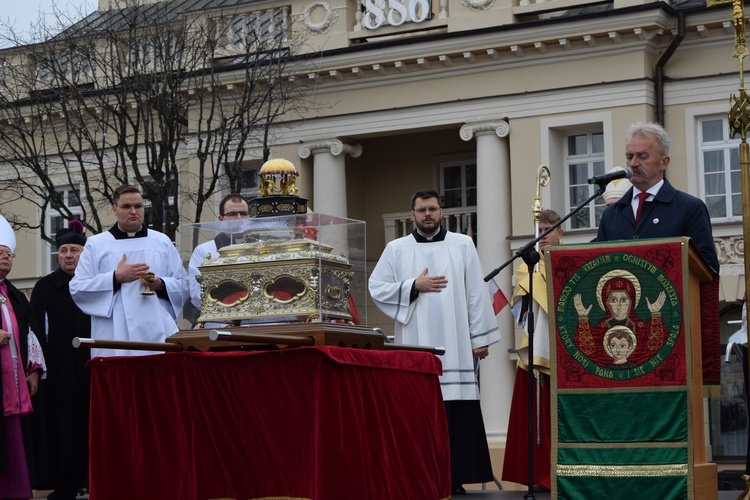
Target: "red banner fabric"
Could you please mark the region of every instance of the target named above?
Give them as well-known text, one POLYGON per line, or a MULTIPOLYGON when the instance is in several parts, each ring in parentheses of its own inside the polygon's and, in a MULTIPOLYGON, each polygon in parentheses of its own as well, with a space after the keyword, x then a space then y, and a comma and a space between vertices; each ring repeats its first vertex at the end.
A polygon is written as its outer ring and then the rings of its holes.
POLYGON ((370 351, 333 347, 310 347, 274 351, 230 353, 179 353, 127 358, 96 358, 90 362, 92 373, 90 446, 90 497, 95 500, 182 498, 186 499, 247 499, 269 497, 311 499, 449 498, 450 494, 449 442, 445 413, 438 378, 441 363, 433 354, 407 351, 370 351))
POLYGON ((655 245, 628 246, 625 252, 594 247, 590 250, 579 248, 574 251, 558 250, 551 255, 553 273, 554 311, 558 330, 556 335, 557 389, 611 388, 685 385, 687 373, 685 350, 684 319, 686 312, 682 310, 683 280, 680 242, 655 245))

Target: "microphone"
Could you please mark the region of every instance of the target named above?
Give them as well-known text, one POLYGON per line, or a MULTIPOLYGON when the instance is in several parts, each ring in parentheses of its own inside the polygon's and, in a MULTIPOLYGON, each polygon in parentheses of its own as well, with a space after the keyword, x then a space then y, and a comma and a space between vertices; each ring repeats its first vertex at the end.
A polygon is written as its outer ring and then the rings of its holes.
POLYGON ((633 174, 632 170, 628 168, 624 168, 626 169, 621 169, 597 176, 588 179, 588 184, 605 185, 614 180, 623 178, 630 179, 633 174))

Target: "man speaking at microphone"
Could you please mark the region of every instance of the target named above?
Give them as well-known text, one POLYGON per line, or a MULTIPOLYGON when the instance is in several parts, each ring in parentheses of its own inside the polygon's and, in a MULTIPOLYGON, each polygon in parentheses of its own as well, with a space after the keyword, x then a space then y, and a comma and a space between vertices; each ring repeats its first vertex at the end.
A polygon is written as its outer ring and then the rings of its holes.
POLYGON ((708 210, 702 200, 674 188, 664 176, 670 161, 670 140, 663 127, 655 123, 635 123, 630 126, 626 138, 626 152, 627 166, 632 172, 630 179, 633 187, 603 212, 596 241, 604 241, 687 236, 693 240, 709 267, 717 274, 719 267, 708 210))
POLYGON ((664 176, 670 161, 670 139, 662 126, 655 123, 635 123, 630 126, 626 138, 626 152, 627 166, 633 173, 630 179, 633 186, 619 200, 605 209, 600 223, 596 241, 604 241, 676 237, 686 236, 691 238, 714 274, 713 281, 700 283, 701 313, 701 340, 703 360, 703 385, 716 385, 720 383, 720 365, 719 298, 719 264, 714 243, 709 213, 703 201, 693 196, 675 189, 664 176))

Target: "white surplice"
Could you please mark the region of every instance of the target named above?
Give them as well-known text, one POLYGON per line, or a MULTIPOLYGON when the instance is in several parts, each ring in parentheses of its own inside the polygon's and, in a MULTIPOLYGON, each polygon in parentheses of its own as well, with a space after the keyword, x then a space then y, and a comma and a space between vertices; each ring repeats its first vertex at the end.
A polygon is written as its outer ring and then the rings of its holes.
MULTIPOLYGON (((125 340, 147 342, 164 342, 166 338, 179 330, 176 321, 188 296, 185 273, 180 256, 170 239, 164 234, 149 229, 146 237, 117 239, 108 231, 88 238, 69 288, 74 302, 85 313, 91 315, 91 337, 98 340, 125 340), (155 274, 163 280, 169 300, 160 299, 157 295, 140 295, 145 287, 137 280, 121 284, 119 290, 115 290, 113 274, 124 254, 127 254, 127 264, 146 263, 155 274)), ((91 356, 148 355, 154 352, 133 350, 92 348, 91 356)))
MULTIPOLYGON (((540 370, 549 376, 551 359, 549 321, 547 301, 547 287, 544 255, 533 275, 533 290, 532 311, 534 315, 534 369, 540 370)), ((516 272, 516 287, 511 301, 512 305, 512 313, 518 327, 523 328, 524 332, 518 351, 519 359, 522 368, 526 369, 529 363, 529 356, 528 311, 523 309, 523 300, 528 295, 530 284, 527 265, 523 262, 516 272)))
POLYGON ((218 257, 218 252, 216 242, 213 238, 195 247, 188 265, 190 297, 193 305, 200 310, 201 306, 201 286, 196 277, 201 274, 199 268, 209 254, 214 258, 218 257))
POLYGON ((490 345, 501 340, 498 326, 491 304, 488 288, 483 280, 483 271, 473 240, 465 235, 448 232, 444 241, 418 243, 411 234, 388 243, 368 282, 370 293, 377 307, 395 321, 395 338, 397 343, 444 347, 446 351, 441 357, 444 372, 440 379, 444 400, 478 400, 479 396, 472 349, 490 345), (449 283, 441 292, 422 293, 410 304, 410 292, 417 277, 426 267, 430 276, 444 275, 449 283))

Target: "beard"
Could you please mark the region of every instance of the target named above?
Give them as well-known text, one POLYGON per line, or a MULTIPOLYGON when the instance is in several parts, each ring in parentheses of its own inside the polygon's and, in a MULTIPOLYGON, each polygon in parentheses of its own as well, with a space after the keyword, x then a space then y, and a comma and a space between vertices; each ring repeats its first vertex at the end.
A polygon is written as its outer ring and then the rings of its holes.
POLYGON ((420 232, 426 235, 430 235, 434 233, 439 229, 440 225, 440 221, 435 219, 431 219, 433 220, 419 222, 415 220, 415 225, 420 232))

